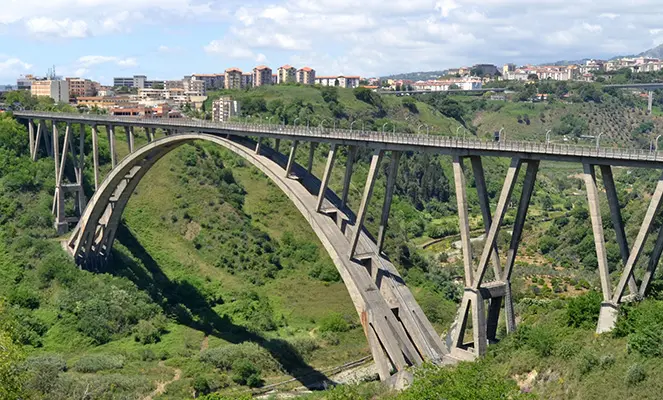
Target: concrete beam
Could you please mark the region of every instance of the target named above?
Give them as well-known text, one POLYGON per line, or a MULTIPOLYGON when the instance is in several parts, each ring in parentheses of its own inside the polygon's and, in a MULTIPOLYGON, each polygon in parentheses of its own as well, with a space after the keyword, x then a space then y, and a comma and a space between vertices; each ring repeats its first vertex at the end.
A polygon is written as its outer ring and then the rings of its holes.
POLYGON ((384 201, 382 209, 381 220, 379 228, 377 243, 379 252, 382 252, 383 249, 389 215, 398 171, 398 165, 401 154, 400 152, 392 152, 388 172, 384 201))
POLYGON ((309 142, 309 155, 308 159, 307 172, 312 173, 313 164, 315 152, 316 146, 317 148, 317 143, 313 142, 309 142))
POLYGON ((98 135, 98 131, 96 125, 92 125, 91 129, 92 133, 92 139, 93 161, 94 178, 95 186, 95 191, 98 190, 100 181, 99 180, 99 158, 98 135))
POLYGON ((281 152, 280 151, 280 145, 281 139, 277 138, 275 138, 275 144, 274 148, 277 153, 281 152))
POLYGON ((39 121, 37 125, 37 127, 35 141, 31 154, 32 160, 35 161, 37 160, 38 152, 41 140, 43 128, 43 121, 39 121))
POLYGON ((620 303, 628 280, 632 275, 635 266, 642 252, 655 217, 660 209, 663 196, 663 176, 661 176, 651 199, 650 204, 646 213, 642 224, 634 243, 624 270, 612 299, 613 303, 618 304, 620 303))
POLYGON ((656 241, 645 272, 643 276, 641 284, 639 289, 638 294, 643 297, 645 296, 649 286, 652 278, 656 270, 663 252, 663 226, 659 230, 656 241))
POLYGON ((298 140, 293 140, 292 143, 288 160, 286 167, 285 173, 286 177, 290 177, 292 170, 292 168, 295 162, 296 151, 298 146, 298 140))
POLYGON ((363 228, 368 205, 372 196, 374 186, 379 170, 379 166, 383 156, 383 150, 376 150, 372 157, 365 186, 361 204, 357 216, 355 223, 355 230, 351 244, 350 254, 350 258, 354 257, 363 228))
POLYGON ((260 137, 258 137, 256 142, 255 151, 256 154, 260 154, 261 150, 261 144, 262 138, 260 137))
POLYGON ((321 183, 316 206, 316 212, 320 212, 325 198, 326 192, 333 168, 335 162, 336 152, 337 148, 335 144, 332 144, 329 152, 325 169, 321 183))
POLYGON ((473 281, 473 274, 472 251, 469 222, 469 217, 467 197, 467 188, 465 178, 465 166, 462 158, 458 157, 453 157, 453 165, 455 188, 459 218, 459 226, 461 241, 461 247, 463 256, 464 274, 465 286, 470 287, 473 281))
POLYGON ((482 254, 478 266, 474 275, 474 280, 471 287, 476 290, 480 287, 483 279, 492 250, 495 245, 498 233, 515 185, 519 172, 522 161, 520 158, 513 158, 507 173, 497 206, 494 219, 491 224, 489 232, 488 232, 482 254))
POLYGON ((34 123, 32 119, 28 119, 29 142, 29 148, 31 156, 34 154, 35 142, 35 127, 34 123))
POLYGON ((595 173, 595 169, 594 165, 583 163, 584 177, 588 200, 589 210, 591 219, 595 245, 603 296, 604 301, 611 301, 611 286, 607 261, 607 255, 605 247, 605 241, 599 203, 598 190, 595 173))
MULTIPOLYGON (((611 166, 601 165, 600 168, 603 181, 608 201, 612 221, 616 236, 616 239, 620 249, 623 265, 626 265, 629 258, 629 249, 624 228, 623 222, 615 184, 611 166)), ((628 281, 631 294, 637 293, 637 285, 632 274, 628 281)))
POLYGON ((132 126, 128 126, 123 129, 125 129, 125 133, 127 137, 127 140, 129 153, 132 153, 134 150, 134 133, 133 128, 132 126))
POLYGON ((112 125, 108 125, 106 129, 107 129, 107 134, 109 142, 109 146, 111 157, 111 162, 112 168, 115 168, 117 164, 117 157, 116 146, 115 141, 114 128, 112 125))
POLYGON ((349 146, 348 148, 346 164, 344 177, 343 184, 343 189, 341 199, 341 206, 344 207, 348 204, 347 203, 351 181, 353 171, 354 159, 356 155, 357 147, 355 146, 349 146))
POLYGON ((648 91, 648 114, 650 115, 652 114, 653 106, 653 91, 648 91))
MULTIPOLYGON (((484 223, 485 234, 487 235, 490 229, 492 222, 492 217, 490 207, 489 199, 486 187, 483 165, 480 157, 470 157, 472 168, 474 174, 476 187, 480 206, 484 223)), ((497 244, 495 244, 492 249, 491 257, 495 279, 501 279, 502 274, 501 265, 497 244)))
POLYGON ((515 261, 523 230, 526 220, 526 216, 533 192, 536 180, 536 176, 538 172, 539 162, 530 160, 527 164, 527 168, 523 184, 519 205, 514 223, 514 227, 507 256, 504 274, 502 279, 506 285, 504 300, 505 316, 507 333, 515 332, 516 326, 515 314, 510 281, 515 261))

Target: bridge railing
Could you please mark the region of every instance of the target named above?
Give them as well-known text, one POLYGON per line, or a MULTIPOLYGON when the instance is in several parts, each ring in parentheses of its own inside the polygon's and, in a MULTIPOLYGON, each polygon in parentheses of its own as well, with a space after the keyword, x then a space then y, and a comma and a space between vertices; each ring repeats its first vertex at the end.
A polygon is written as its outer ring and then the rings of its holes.
POLYGON ((221 130, 241 133, 292 136, 299 136, 310 139, 320 138, 322 141, 332 139, 383 143, 472 150, 479 149, 483 150, 561 155, 648 161, 663 161, 663 157, 658 152, 636 149, 627 149, 601 148, 578 145, 524 141, 493 141, 437 135, 424 135, 394 132, 369 131, 295 125, 254 124, 233 122, 217 122, 198 120, 122 117, 84 114, 69 114, 46 112, 16 112, 15 116, 28 118, 82 122, 99 125, 136 125, 159 128, 182 128, 196 130, 221 130))

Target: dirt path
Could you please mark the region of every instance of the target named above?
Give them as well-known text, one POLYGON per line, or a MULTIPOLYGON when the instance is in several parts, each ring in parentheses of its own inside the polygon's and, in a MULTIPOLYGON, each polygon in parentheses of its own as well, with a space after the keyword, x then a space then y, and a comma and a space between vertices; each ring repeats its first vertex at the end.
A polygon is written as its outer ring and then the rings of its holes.
POLYGON ((209 337, 207 336, 205 336, 201 344, 200 352, 207 350, 209 346, 209 337))
MULTIPOLYGON (((157 382, 157 386, 155 390, 148 395, 141 400, 151 400, 155 397, 160 395, 164 393, 168 385, 181 379, 182 371, 177 368, 173 368, 174 372, 174 376, 171 380, 163 382, 157 382)), ((160 368, 165 366, 163 361, 159 362, 160 368)))

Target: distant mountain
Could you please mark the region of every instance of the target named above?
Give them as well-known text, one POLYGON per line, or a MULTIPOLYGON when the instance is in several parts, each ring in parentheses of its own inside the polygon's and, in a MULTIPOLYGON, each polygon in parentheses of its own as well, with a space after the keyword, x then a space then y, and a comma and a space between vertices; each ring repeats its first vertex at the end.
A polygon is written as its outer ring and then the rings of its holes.
POLYGON ((397 80, 402 79, 418 81, 419 80, 426 80, 436 78, 441 76, 445 74, 447 70, 442 70, 440 71, 433 71, 423 72, 425 71, 417 72, 413 72, 397 74, 381 77, 381 79, 393 79, 397 80))
POLYGON ((648 57, 655 58, 663 58, 663 44, 661 44, 651 49, 645 51, 639 54, 638 56, 648 57))
POLYGON ((581 65, 587 63, 585 62, 591 59, 587 58, 584 58, 586 59, 576 60, 563 60, 554 62, 539 64, 541 66, 558 66, 571 65, 578 64, 576 65, 581 65))

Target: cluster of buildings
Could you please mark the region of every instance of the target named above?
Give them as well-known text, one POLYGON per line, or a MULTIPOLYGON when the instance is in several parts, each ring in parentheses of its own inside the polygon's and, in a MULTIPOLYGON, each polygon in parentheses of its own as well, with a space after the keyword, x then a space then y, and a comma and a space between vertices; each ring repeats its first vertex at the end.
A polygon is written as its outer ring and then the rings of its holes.
POLYGON ((250 87, 257 87, 268 85, 296 83, 306 85, 313 85, 317 84, 325 86, 337 86, 347 88, 355 88, 359 86, 360 80, 360 76, 316 76, 316 71, 309 67, 303 67, 298 69, 289 65, 285 65, 278 68, 275 74, 269 66, 261 65, 256 67, 250 72, 244 72, 240 69, 235 67, 226 69, 223 74, 194 74, 193 78, 204 81, 207 88, 222 89, 242 89, 250 87))

